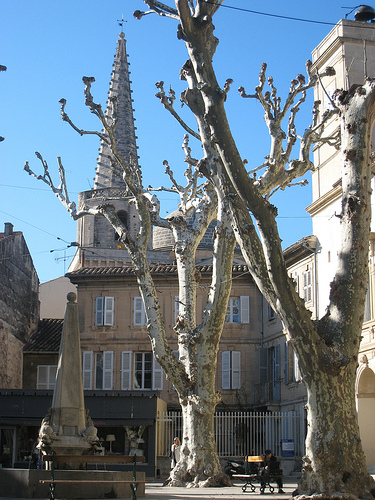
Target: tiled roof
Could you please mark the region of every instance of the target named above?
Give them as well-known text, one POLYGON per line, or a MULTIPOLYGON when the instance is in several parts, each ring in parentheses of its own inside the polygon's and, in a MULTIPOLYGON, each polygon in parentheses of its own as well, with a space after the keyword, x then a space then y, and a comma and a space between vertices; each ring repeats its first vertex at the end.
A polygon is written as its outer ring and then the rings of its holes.
POLYGON ((41 352, 58 353, 59 351, 64 319, 44 319, 39 321, 38 329, 32 336, 29 342, 24 347, 24 352, 41 352))
POLYGON ((9 235, 5 235, 5 233, 4 232, 0 233, 0 240, 3 240, 7 238, 14 237, 16 235, 22 234, 22 232, 20 231, 15 231, 13 232, 9 235))
MULTIPOLYGON (((135 275, 134 267, 130 266, 125 266, 121 267, 87 267, 79 269, 66 275, 68 278, 83 276, 98 276, 135 275)), ((152 274, 177 274, 177 265, 173 264, 159 264, 157 265, 151 265, 150 270, 152 274)), ((235 274, 242 273, 248 273, 248 266, 241 264, 234 264, 231 271, 235 274)), ((213 268, 212 264, 207 264, 205 265, 197 265, 196 268, 200 273, 212 273, 213 268)))

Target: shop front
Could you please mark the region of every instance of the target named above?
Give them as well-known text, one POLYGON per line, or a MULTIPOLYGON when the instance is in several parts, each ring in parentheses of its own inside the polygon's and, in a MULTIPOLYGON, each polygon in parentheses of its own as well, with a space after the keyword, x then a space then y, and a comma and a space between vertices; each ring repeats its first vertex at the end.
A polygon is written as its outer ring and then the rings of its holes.
MULTIPOLYGON (((166 403, 158 397, 158 392, 144 391, 86 391, 85 396, 85 406, 98 431, 99 445, 96 453, 129 455, 140 454, 145 456, 146 462, 138 466, 140 471, 144 471, 148 478, 156 478, 156 414, 166 411, 166 403)), ((37 442, 39 428, 42 420, 46 415, 52 403, 53 391, 0 390, 0 466, 4 468, 38 468, 38 456, 35 446, 37 442)), ((131 466, 125 464, 121 465, 112 464, 110 470, 131 470, 131 466)))

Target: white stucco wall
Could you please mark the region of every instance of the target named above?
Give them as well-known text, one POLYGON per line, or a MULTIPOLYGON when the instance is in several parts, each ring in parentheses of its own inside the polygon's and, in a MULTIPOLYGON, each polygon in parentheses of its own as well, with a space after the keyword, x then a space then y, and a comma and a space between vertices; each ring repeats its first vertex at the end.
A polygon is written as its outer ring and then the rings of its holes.
POLYGON ((40 318, 43 319, 49 318, 58 319, 63 319, 65 312, 67 300, 67 294, 70 292, 77 292, 77 287, 71 283, 69 279, 63 276, 56 279, 40 284, 39 290, 40 310, 40 318))

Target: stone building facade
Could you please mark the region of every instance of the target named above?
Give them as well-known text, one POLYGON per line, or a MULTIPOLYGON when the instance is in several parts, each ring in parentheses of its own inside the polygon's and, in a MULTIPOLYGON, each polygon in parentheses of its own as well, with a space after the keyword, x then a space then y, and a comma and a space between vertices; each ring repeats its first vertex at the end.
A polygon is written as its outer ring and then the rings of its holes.
POLYGON ((37 327, 39 316, 39 305, 38 294, 39 280, 25 240, 21 231, 14 232, 12 223, 5 223, 5 230, 0 235, 0 350, 1 354, 0 361, 0 388, 22 388, 22 350, 24 345, 29 339, 31 334, 37 327))

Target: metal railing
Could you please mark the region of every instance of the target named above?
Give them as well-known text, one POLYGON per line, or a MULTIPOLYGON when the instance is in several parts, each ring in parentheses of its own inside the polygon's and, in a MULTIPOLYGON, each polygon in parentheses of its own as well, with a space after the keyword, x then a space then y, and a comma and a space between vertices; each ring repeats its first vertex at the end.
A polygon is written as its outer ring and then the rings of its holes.
MULTIPOLYGON (((216 444, 219 457, 242 457, 246 455, 260 455, 267 449, 271 449, 276 456, 283 456, 284 446, 290 456, 302 457, 304 450, 304 439, 301 433, 301 416, 296 412, 286 412, 217 412, 214 417, 214 428, 216 444)), ((178 412, 168 412, 157 415, 157 456, 169 456, 170 447, 175 435, 181 439, 183 428, 182 414, 178 412)))

